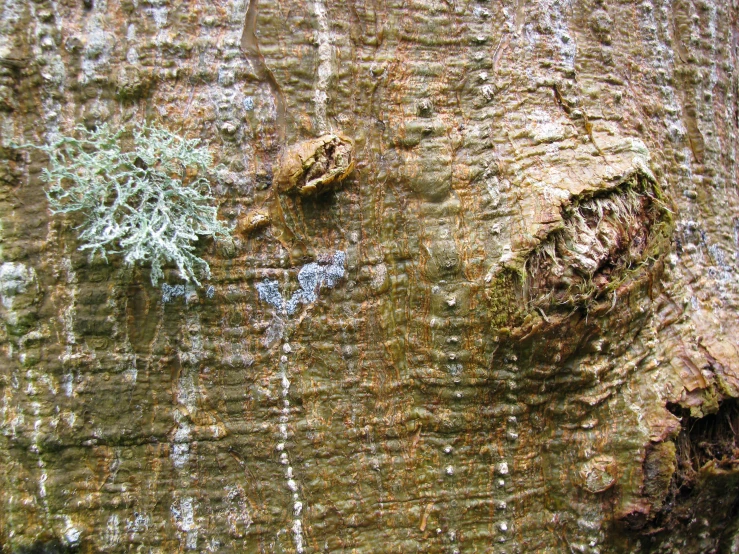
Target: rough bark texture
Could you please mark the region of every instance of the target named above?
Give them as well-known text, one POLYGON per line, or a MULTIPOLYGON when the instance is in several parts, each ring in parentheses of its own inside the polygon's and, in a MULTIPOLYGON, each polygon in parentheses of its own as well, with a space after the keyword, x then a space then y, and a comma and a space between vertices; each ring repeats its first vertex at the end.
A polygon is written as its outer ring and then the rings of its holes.
POLYGON ((3 0, 0 9, 1 236, 0 241, 0 541, 2 552, 628 552, 739 553, 739 382, 737 261, 739 257, 737 7, 736 0, 491 0, 341 1, 3 0), (39 173, 47 162, 41 153, 10 145, 47 142, 78 123, 124 125, 146 120, 204 140, 220 164, 220 215, 241 233, 231 245, 202 240, 199 247, 214 273, 203 288, 182 287, 174 269, 162 289, 151 287, 146 269, 127 270, 118 259, 91 262, 79 251, 72 219, 50 216, 39 173), (322 195, 298 195, 273 182, 273 174, 319 184, 322 195))

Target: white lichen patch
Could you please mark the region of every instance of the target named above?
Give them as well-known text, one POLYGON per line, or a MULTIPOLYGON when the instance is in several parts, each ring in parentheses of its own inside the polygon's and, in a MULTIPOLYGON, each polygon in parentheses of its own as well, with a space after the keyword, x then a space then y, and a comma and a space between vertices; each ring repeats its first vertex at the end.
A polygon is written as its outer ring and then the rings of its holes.
POLYGON ((75 547, 79 544, 82 533, 82 531, 79 527, 74 525, 69 517, 65 517, 65 525, 62 531, 63 540, 66 545, 71 547, 75 547))
POLYGON ((302 267, 298 274, 299 289, 293 293, 289 300, 285 301, 280 291, 279 284, 276 280, 270 280, 266 279, 256 285, 260 299, 272 306, 280 313, 285 312, 289 315, 293 315, 301 304, 312 304, 317 300, 319 292, 322 288, 333 288, 345 274, 346 253, 338 250, 328 262, 312 262, 302 267))
POLYGON ((333 66, 334 50, 327 11, 325 6, 321 0, 315 0, 313 5, 318 27, 315 37, 315 41, 318 46, 318 53, 319 63, 317 71, 317 77, 313 100, 315 108, 316 127, 322 132, 329 132, 326 114, 329 84, 333 73, 333 66))
POLYGON ((108 519, 103 536, 103 543, 106 548, 112 548, 119 544, 121 540, 120 520, 117 514, 113 514, 108 519))
POLYGON ((280 370, 279 374, 282 403, 279 420, 278 430, 279 442, 276 447, 276 451, 279 452, 279 462, 284 468, 285 484, 291 495, 292 503, 292 511, 294 519, 292 524, 293 540, 297 553, 304 553, 303 538, 303 527, 301 517, 304 507, 300 494, 300 488, 295 478, 295 473, 290 461, 290 457, 286 447, 289 437, 288 427, 290 412, 290 404, 289 394, 291 382, 288 377, 287 370, 288 355, 292 353, 292 347, 286 342, 282 349, 283 354, 280 360, 280 370))
POLYGON ((109 66, 111 54, 115 45, 115 36, 105 30, 105 17, 104 12, 105 6, 100 6, 100 2, 95 2, 95 12, 87 21, 85 32, 86 44, 83 52, 83 56, 80 64, 82 71, 80 78, 81 83, 85 84, 93 82, 101 76, 109 66))
POLYGON ((304 550, 302 532, 302 523, 300 519, 295 519, 292 526, 293 536, 296 548, 297 554, 303 554, 304 550))
POLYGON ((137 381, 138 371, 136 367, 132 367, 122 372, 123 379, 127 384, 131 385, 135 385, 136 381, 137 381))
POLYGON ((199 389, 197 384, 198 374, 196 367, 203 355, 202 330, 200 322, 196 314, 186 319, 186 324, 189 331, 187 348, 182 350, 179 354, 180 361, 182 368, 175 392, 177 405, 173 411, 173 416, 176 425, 172 438, 170 457, 175 468, 180 469, 185 468, 190 458, 190 444, 193 432, 192 417, 198 410, 199 389))
POLYGON ((228 522, 230 535, 234 537, 240 538, 244 536, 246 531, 251 527, 253 520, 250 514, 247 504, 247 495, 241 485, 230 485, 225 487, 227 508, 226 513, 226 518, 228 522))
POLYGON ((372 268, 371 274, 372 274, 371 282, 371 286, 375 291, 380 292, 384 291, 389 284, 388 279, 388 274, 387 267, 383 262, 372 268))
POLYGON ((134 511, 132 518, 126 520, 125 528, 126 534, 127 532, 132 540, 134 534, 146 532, 150 526, 151 520, 150 516, 147 514, 134 511))
POLYGON ((556 53, 554 57, 564 69, 574 70, 577 51, 575 38, 569 28, 568 16, 572 9, 571 0, 537 0, 534 5, 538 5, 537 9, 532 6, 526 10, 536 10, 537 17, 533 18, 522 27, 526 41, 527 50, 532 54, 540 47, 542 42, 549 42, 556 53))
POLYGON ((191 550, 197 549, 198 529, 195 520, 196 503, 192 497, 182 497, 179 501, 172 504, 170 510, 176 525, 180 532, 184 534, 184 540, 186 549, 191 550))
POLYGON ((0 300, 3 306, 8 311, 9 317, 12 312, 14 300, 16 296, 24 294, 35 281, 36 277, 35 271, 31 268, 21 263, 13 262, 5 262, 0 267, 0 300))
POLYGON ((566 134, 566 130, 563 122, 553 120, 551 116, 545 111, 536 109, 529 117, 531 124, 531 137, 535 144, 557 142, 565 139, 566 134))

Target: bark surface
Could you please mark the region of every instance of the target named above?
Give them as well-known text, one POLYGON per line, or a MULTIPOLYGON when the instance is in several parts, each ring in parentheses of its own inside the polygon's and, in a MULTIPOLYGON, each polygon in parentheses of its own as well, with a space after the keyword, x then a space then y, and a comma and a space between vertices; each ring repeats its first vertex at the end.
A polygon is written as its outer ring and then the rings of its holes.
POLYGON ((739 196, 737 192, 739 8, 735 0, 555 0, 347 1, 2 0, 0 12, 0 552, 484 552, 501 553, 739 552, 739 328, 739 196), (91 261, 79 250, 74 218, 50 215, 41 177, 45 155, 12 144, 47 143, 79 124, 121 127, 147 121, 204 141, 217 161, 219 216, 237 229, 234 242, 199 241, 198 250, 213 270, 202 289, 183 284, 172 267, 162 288, 151 287, 147 268, 127 269, 118 258, 91 261))

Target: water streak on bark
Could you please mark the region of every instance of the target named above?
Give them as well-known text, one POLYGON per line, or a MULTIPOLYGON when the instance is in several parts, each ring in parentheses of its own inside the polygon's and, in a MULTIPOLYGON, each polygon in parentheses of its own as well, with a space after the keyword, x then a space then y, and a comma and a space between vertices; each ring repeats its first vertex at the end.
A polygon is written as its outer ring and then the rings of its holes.
POLYGON ((245 21, 240 43, 242 51, 254 65, 255 70, 259 78, 267 82, 273 95, 276 105, 277 117, 276 124, 280 143, 284 144, 286 129, 286 105, 284 95, 276 79, 266 63, 263 56, 260 51, 256 33, 257 14, 258 12, 257 8, 258 0, 250 0, 245 17, 245 21))

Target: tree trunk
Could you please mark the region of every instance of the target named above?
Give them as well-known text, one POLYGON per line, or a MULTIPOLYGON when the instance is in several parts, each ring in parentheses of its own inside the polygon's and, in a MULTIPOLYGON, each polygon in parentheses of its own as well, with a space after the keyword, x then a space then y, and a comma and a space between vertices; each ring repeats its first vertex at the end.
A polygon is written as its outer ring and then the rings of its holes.
POLYGON ((737 194, 739 8, 735 0, 558 0, 334 1, 4 0, 0 6, 1 233, 0 252, 0 543, 2 552, 538 552, 739 552, 739 324, 739 198, 737 194), (184 285, 173 265, 160 289, 151 286, 148 267, 128 268, 120 255, 91 260, 80 250, 75 218, 50 215, 44 189, 45 154, 21 144, 47 144, 81 124, 132 128, 148 121, 204 142, 219 164, 213 190, 222 220, 236 227, 234 242, 197 241, 197 251, 211 266, 213 276, 200 287, 184 285))

